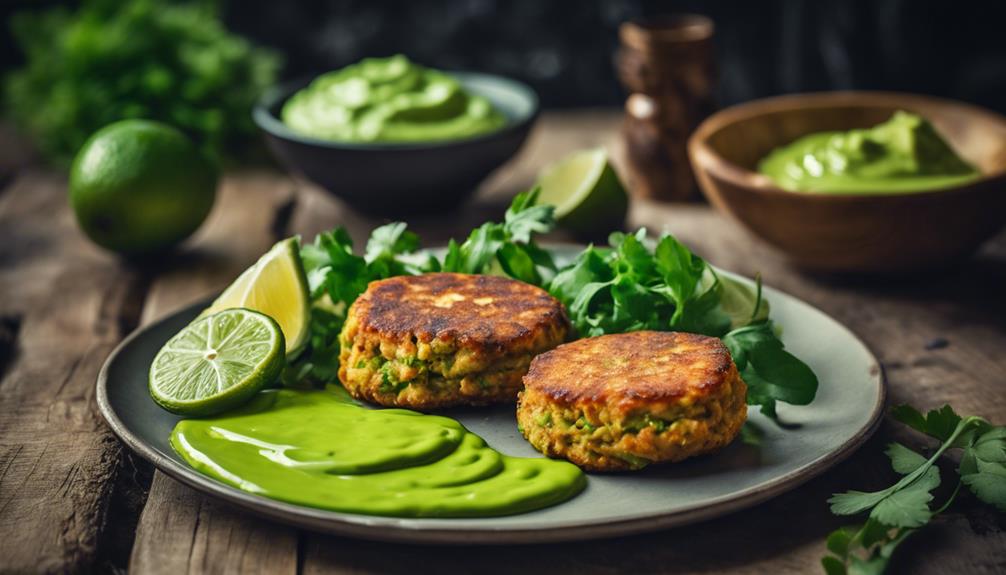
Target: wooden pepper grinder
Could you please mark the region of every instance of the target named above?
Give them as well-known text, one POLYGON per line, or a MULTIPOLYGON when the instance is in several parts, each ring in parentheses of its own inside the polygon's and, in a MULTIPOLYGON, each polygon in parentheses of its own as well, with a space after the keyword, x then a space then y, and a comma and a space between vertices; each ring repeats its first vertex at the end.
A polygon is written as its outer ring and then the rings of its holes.
POLYGON ((625 106, 626 114, 622 132, 625 143, 625 162, 630 190, 642 197, 662 201, 684 201, 696 197, 697 189, 687 155, 687 140, 696 126, 714 110, 713 91, 715 80, 715 65, 713 57, 713 22, 707 17, 696 15, 675 15, 652 19, 622 23, 619 32, 621 45, 616 58, 617 73, 622 84, 630 94, 625 106))

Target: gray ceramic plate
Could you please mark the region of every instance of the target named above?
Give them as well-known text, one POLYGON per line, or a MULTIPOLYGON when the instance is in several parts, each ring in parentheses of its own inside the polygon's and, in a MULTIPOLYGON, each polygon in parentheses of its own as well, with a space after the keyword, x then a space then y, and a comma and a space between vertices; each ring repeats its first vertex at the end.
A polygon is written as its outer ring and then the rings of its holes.
MULTIPOLYGON (((750 507, 795 487, 830 468, 850 454, 872 434, 880 418, 885 395, 881 369, 872 354, 849 330, 813 307, 781 292, 766 288, 765 293, 787 348, 810 364, 820 378, 820 391, 812 405, 803 407, 780 405, 780 415, 788 422, 800 425, 798 430, 781 430, 752 409, 749 419, 766 433, 759 449, 737 442, 716 455, 633 473, 590 475, 587 489, 572 500, 551 508, 515 516, 480 519, 405 519, 338 513, 285 503, 246 493, 191 470, 171 449, 167 438, 178 418, 157 407, 147 393, 147 373, 150 362, 163 343, 195 317, 202 305, 179 311, 130 335, 109 358, 99 374, 97 394, 100 411, 122 441, 163 471, 190 486, 261 515, 303 527, 371 539, 462 544, 544 542, 604 537, 652 530, 689 523, 750 507)), ((503 453, 518 456, 539 456, 517 431, 512 407, 446 411, 503 453)))

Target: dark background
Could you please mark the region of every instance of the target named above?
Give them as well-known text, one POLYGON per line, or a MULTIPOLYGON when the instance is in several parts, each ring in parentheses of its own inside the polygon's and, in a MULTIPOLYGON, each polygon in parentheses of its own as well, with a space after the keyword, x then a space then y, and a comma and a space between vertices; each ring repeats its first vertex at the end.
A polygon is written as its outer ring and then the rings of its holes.
MULTIPOLYGON (((962 99, 1006 113, 1006 2, 982 0, 888 0, 806 1, 799 0, 695 1, 597 0, 565 1, 527 0, 417 0, 396 2, 372 0, 235 0, 220 2, 229 28, 280 51, 286 57, 285 78, 313 75, 363 58, 403 52, 421 63, 448 69, 476 69, 517 77, 534 85, 547 107, 619 105, 625 97, 614 76, 612 61, 619 23, 630 18, 674 12, 695 12, 711 16, 717 25, 716 39, 719 68, 719 103, 723 105, 781 93, 838 89, 885 89, 917 92, 962 99)), ((11 13, 56 4, 51 1, 14 0, 1 3, 0 14, 6 24, 11 13)), ((7 33, 0 40, 0 66, 17 66, 21 58, 7 33)))

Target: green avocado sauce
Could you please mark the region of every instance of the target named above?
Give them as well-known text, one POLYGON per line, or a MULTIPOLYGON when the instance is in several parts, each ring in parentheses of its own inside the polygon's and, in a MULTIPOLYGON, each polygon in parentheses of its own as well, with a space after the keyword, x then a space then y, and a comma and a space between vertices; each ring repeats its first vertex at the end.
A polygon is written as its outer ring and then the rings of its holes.
POLYGON ((453 419, 398 409, 368 409, 355 404, 341 388, 333 387, 323 391, 273 390, 262 392, 243 407, 214 418, 181 420, 170 436, 171 445, 195 470, 248 492, 291 503, 342 512, 401 517, 484 517, 521 513, 557 504, 578 494, 587 485, 583 472, 568 462, 537 458, 517 458, 500 454, 453 419))
POLYGON ((325 140, 356 142, 415 142, 460 139, 499 130, 506 121, 485 97, 469 94, 455 78, 442 72, 419 66, 400 54, 389 58, 364 59, 356 64, 322 75, 290 98, 283 107, 281 115, 283 122, 294 131, 303 135, 325 140))
POLYGON ((771 152, 759 163, 758 170, 771 178, 782 188, 794 191, 834 193, 885 194, 906 193, 946 188, 978 178, 980 174, 975 168, 960 158, 929 122, 920 116, 898 110, 888 121, 869 129, 858 129, 847 132, 826 132, 810 134, 771 152))

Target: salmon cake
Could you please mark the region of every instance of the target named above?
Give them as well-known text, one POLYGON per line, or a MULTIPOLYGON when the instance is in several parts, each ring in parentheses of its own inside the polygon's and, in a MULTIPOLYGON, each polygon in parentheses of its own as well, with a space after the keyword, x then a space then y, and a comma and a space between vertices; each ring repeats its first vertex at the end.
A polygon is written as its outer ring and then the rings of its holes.
POLYGON ((589 471, 638 470, 650 464, 677 461, 723 448, 737 437, 746 418, 746 388, 725 345, 717 338, 687 333, 641 331, 576 340, 536 357, 530 365, 518 403, 517 416, 519 430, 534 447, 547 456, 566 459, 589 471))
POLYGON ((341 336, 339 379, 352 396, 379 404, 425 410, 461 405, 482 405, 515 401, 532 358, 565 342, 571 326, 563 305, 545 291, 529 284, 504 277, 450 273, 432 273, 414 276, 401 276, 373 282, 351 306, 341 336))

